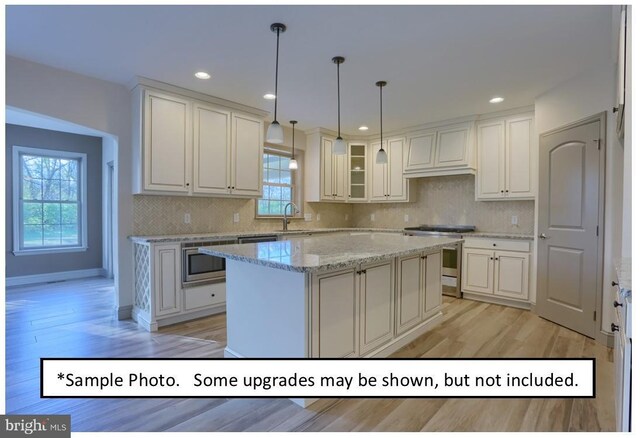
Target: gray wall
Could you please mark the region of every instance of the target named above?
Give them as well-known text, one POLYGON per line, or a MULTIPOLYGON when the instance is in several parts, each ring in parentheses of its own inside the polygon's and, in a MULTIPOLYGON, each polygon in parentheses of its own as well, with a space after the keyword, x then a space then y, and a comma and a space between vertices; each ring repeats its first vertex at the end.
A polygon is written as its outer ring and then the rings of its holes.
POLYGON ((101 166, 102 154, 102 138, 6 124, 6 149, 5 153, 6 169, 6 276, 10 277, 87 269, 102 268, 102 170, 101 166), (12 255, 13 238, 12 145, 67 151, 79 152, 87 154, 87 222, 88 250, 83 252, 18 256, 12 255))

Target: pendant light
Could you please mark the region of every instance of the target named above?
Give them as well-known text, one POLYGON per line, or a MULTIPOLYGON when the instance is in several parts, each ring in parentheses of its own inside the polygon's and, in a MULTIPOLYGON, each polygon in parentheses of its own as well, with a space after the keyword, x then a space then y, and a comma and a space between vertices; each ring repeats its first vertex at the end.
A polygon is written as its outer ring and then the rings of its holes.
POLYGON ((277 35, 276 58, 275 81, 274 117, 273 121, 268 128, 266 137, 266 141, 270 143, 281 144, 284 142, 284 135, 283 130, 277 119, 278 88, 278 75, 279 53, 279 43, 280 33, 284 33, 286 30, 286 25, 279 23, 273 23, 270 28, 273 33, 274 31, 277 35))
POLYGON ((342 139, 341 135, 340 112, 340 75, 339 70, 340 64, 344 63, 345 57, 337 56, 332 59, 333 63, 337 65, 337 95, 338 109, 337 113, 338 117, 338 134, 336 139, 333 145, 333 154, 338 155, 345 155, 347 152, 347 147, 346 142, 342 139))
POLYGON ((383 141, 382 118, 382 88, 387 85, 387 81, 378 81, 375 85, 379 87, 380 93, 380 148, 376 155, 376 164, 387 164, 388 160, 386 151, 383 148, 383 141))
POLYGON ((294 120, 290 121, 290 122, 292 126, 292 154, 291 159, 289 163, 289 169, 292 170, 297 170, 298 168, 298 164, 296 159, 295 158, 295 126, 298 122, 294 120))

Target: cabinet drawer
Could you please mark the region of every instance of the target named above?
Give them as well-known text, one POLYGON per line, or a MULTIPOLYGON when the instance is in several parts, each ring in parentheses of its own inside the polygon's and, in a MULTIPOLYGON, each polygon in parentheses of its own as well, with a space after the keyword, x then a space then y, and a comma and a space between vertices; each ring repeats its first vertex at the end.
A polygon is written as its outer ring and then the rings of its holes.
POLYGON ((464 243, 465 248, 491 249, 496 250, 519 251, 526 252, 530 251, 530 241, 525 241, 509 239, 472 238, 465 238, 464 243))
POLYGON ((226 302, 226 283, 216 283, 193 287, 184 289, 185 303, 185 310, 192 310, 204 307, 220 304, 226 302))

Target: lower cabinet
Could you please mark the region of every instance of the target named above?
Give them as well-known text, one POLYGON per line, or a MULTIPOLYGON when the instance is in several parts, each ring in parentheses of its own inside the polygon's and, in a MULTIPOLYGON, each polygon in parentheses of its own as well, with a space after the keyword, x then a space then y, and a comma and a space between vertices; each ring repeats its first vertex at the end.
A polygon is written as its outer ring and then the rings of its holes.
POLYGON ((442 300, 442 289, 441 278, 442 260, 441 251, 427 253, 422 253, 398 258, 397 265, 397 303, 396 334, 401 334, 411 329, 430 317, 439 310, 442 300))
POLYGON ((135 243, 134 248, 134 271, 135 275, 133 317, 141 327, 153 332, 159 327, 226 311, 226 282, 212 283, 183 288, 182 283, 182 251, 180 243, 153 243, 147 244, 135 243))
POLYGON ((496 240, 475 238, 465 240, 462 261, 462 292, 520 301, 527 301, 529 297, 529 242, 496 240))
POLYGON ((365 264, 342 270, 313 274, 311 280, 311 357, 343 358, 348 357, 360 357, 372 354, 396 342, 401 335, 424 322, 439 312, 441 303, 441 251, 422 253, 365 264))

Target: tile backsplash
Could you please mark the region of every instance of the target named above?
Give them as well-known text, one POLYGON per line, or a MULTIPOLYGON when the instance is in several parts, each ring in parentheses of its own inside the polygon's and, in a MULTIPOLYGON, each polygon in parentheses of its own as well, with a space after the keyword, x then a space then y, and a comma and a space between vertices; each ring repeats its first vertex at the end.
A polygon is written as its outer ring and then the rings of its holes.
MULTIPOLYGON (((311 215, 313 221, 293 220, 290 229, 357 227, 401 228, 423 224, 466 224, 475 225, 479 231, 533 234, 534 230, 534 201, 474 201, 474 176, 470 175, 422 178, 416 181, 416 203, 363 204, 304 203, 304 212, 311 215), (511 225, 512 216, 518 216, 518 225, 511 225), (409 216, 409 222, 404 221, 405 214, 409 216), (372 213, 376 218, 371 220, 372 213)), ((134 195, 134 235, 158 235, 257 230, 267 232, 281 229, 281 219, 255 219, 255 200, 197 197, 134 195), (191 223, 184 224, 185 212, 190 214, 191 223), (234 212, 239 214, 239 223, 233 223, 234 212)))
MULTIPOLYGON (((281 229, 282 223, 280 219, 255 219, 255 199, 239 199, 175 196, 134 195, 134 235, 158 235, 257 230, 272 231, 281 229), (233 223, 233 213, 239 213, 239 222, 233 223), (185 213, 189 213, 191 222, 184 224, 185 213)), ((350 227, 352 220, 352 206, 347 204, 305 203, 304 212, 312 215, 312 221, 294 219, 290 225, 290 229, 329 228, 350 227)))
POLYGON ((475 178, 472 174, 451 176, 421 178, 416 181, 416 202, 410 203, 376 204, 354 204, 352 227, 378 227, 401 228, 423 224, 475 225, 479 231, 533 234, 534 230, 534 201, 475 201, 475 178), (512 216, 517 216, 518 224, 512 226, 512 216), (409 222, 405 222, 405 215, 409 215, 409 222), (372 213, 376 218, 371 220, 372 213))

